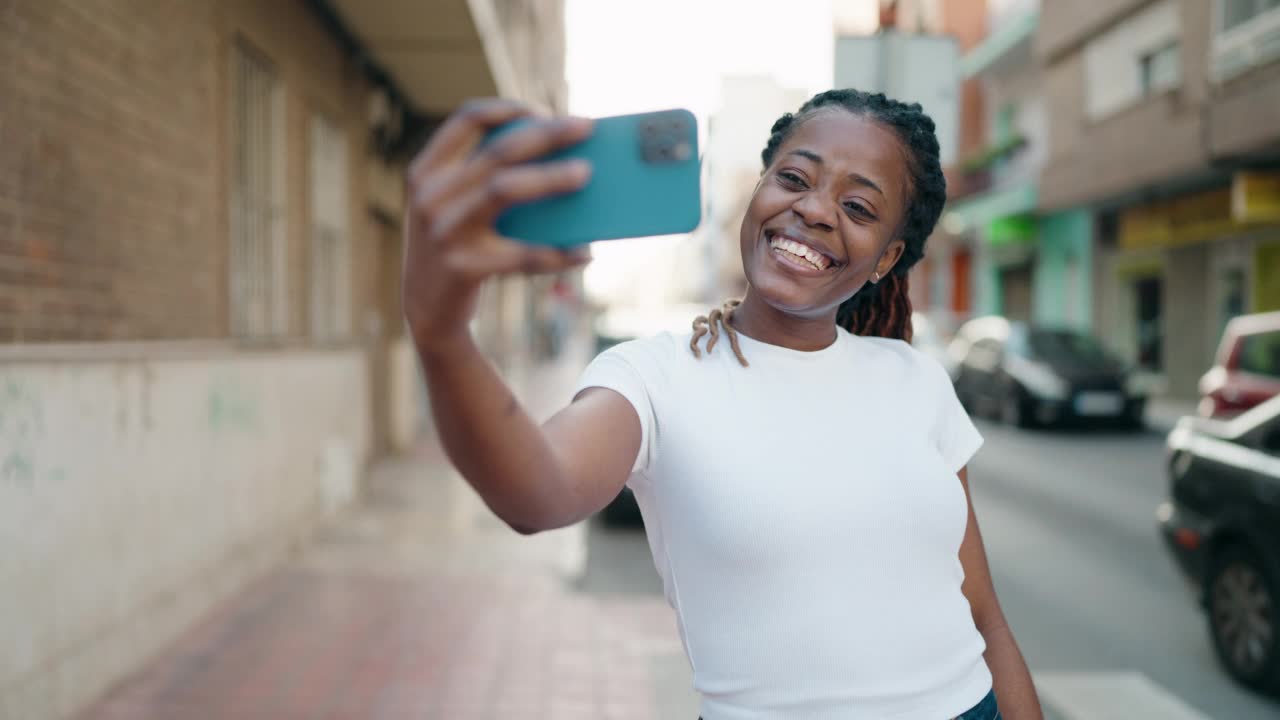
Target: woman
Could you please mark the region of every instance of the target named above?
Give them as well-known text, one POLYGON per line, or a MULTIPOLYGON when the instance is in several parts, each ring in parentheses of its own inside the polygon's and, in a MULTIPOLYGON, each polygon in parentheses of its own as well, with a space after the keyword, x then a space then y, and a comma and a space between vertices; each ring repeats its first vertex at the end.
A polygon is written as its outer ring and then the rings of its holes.
POLYGON ((482 280, 497 273, 558 271, 586 262, 585 254, 522 246, 495 235, 491 222, 506 205, 578 188, 590 169, 574 162, 535 166, 521 163, 586 137, 590 122, 566 118, 513 133, 475 152, 486 130, 523 114, 521 107, 497 100, 471 104, 445 124, 411 167, 404 296, 406 315, 430 385, 433 411, 448 455, 495 513, 517 531, 530 533, 576 523, 602 508, 628 483, 641 506, 654 558, 679 624, 706 720, 825 718, 1023 720, 1042 717, 1031 678, 997 602, 968 492, 965 466, 982 442, 939 366, 909 346, 910 314, 905 274, 920 258, 946 197, 933 123, 918 107, 851 90, 824 92, 776 122, 762 155, 764 169, 742 222, 740 244, 749 289, 744 299, 697 321, 695 333, 625 343, 601 355, 586 369, 573 402, 541 426, 530 419, 473 343, 467 327, 482 280))

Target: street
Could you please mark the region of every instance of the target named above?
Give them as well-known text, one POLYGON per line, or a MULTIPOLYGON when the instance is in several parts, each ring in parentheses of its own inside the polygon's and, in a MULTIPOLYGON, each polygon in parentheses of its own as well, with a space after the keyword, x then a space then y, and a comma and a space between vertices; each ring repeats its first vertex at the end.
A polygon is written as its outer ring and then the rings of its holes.
MULTIPOLYGON (((1235 686, 1217 665, 1201 614, 1156 533, 1154 510, 1167 491, 1163 465, 1163 439, 1159 434, 1080 431, 1019 431, 985 422, 979 424, 987 444, 970 466, 971 487, 1000 599, 1051 716, 1063 720, 1110 718, 1180 720, 1273 720, 1280 715, 1280 704, 1235 686)), ((609 529, 592 522, 588 536, 588 557, 578 589, 589 594, 662 595, 642 532, 609 529)), ((680 708, 662 717, 694 717, 687 667, 679 657, 656 668, 655 678, 667 708, 680 708)))

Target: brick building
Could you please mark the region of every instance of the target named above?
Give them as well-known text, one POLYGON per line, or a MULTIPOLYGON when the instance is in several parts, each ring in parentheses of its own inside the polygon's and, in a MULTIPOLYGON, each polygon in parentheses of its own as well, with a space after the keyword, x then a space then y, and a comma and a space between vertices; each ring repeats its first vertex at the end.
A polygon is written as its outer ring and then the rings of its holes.
MULTIPOLYGON (((0 567, 0 613, 13 633, 0 651, 0 717, 64 716, 128 671, 217 601, 276 560, 322 516, 349 500, 368 459, 388 448, 410 444, 423 419, 422 391, 402 327, 398 296, 403 174, 407 160, 442 117, 468 96, 503 94, 562 112, 566 101, 562 0, 453 0, 415 4, 386 0, 191 0, 11 0, 0 5, 0 424, 0 529, 7 541, 0 567)), ((527 344, 522 321, 537 284, 515 279, 491 287, 477 324, 484 345, 504 364, 516 363, 527 344)))

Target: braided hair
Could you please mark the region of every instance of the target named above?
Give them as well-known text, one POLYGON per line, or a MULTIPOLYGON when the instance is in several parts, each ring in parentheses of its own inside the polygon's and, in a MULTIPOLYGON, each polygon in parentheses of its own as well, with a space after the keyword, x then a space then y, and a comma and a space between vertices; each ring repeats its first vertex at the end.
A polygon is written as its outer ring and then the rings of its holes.
MULTIPOLYGON (((946 182, 940 162, 940 152, 933 121, 917 103, 905 103, 891 99, 880 93, 869 93, 852 89, 837 89, 819 93, 802 105, 796 113, 786 113, 775 122, 761 157, 765 170, 770 166, 778 150, 801 124, 821 112, 841 110, 878 122, 896 134, 905 151, 910 186, 905 216, 899 234, 905 245, 901 256, 889 274, 879 281, 866 284, 837 309, 837 324, 854 334, 912 340, 911 307, 908 290, 908 272, 924 255, 925 242, 939 219, 946 199, 946 182)), ((703 316, 694 321, 695 339, 715 327, 709 317, 703 316)), ((728 321, 730 307, 715 315, 733 340, 733 330, 728 321)), ((745 358, 736 353, 745 367, 745 358)))

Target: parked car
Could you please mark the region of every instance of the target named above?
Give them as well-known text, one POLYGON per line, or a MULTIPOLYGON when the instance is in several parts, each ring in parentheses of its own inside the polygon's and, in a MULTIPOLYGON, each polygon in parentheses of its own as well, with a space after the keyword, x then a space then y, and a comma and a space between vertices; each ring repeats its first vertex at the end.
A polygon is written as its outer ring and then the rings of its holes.
POLYGON ((1280 397, 1273 398, 1231 421, 1184 417, 1168 436, 1170 497, 1156 513, 1168 548, 1198 594, 1217 656, 1229 674, 1249 687, 1280 694, 1280 397))
POLYGON ((1109 421, 1134 427, 1142 425, 1147 400, 1141 378, 1110 353, 1092 336, 1072 330, 1033 326, 992 316, 974 319, 961 326, 948 350, 955 368, 954 381, 958 397, 972 413, 995 416, 1012 425, 1024 427, 1039 424, 1054 424, 1075 421, 1109 421))
POLYGON ((1226 327, 1215 358, 1215 365, 1199 380, 1200 402, 1198 410, 1203 417, 1230 418, 1280 394, 1280 311, 1235 317, 1226 327))
POLYGON ((946 368, 949 374, 954 371, 947 350, 947 346, 938 327, 928 315, 920 312, 912 312, 912 319, 913 336, 911 342, 912 346, 936 360, 946 368))

